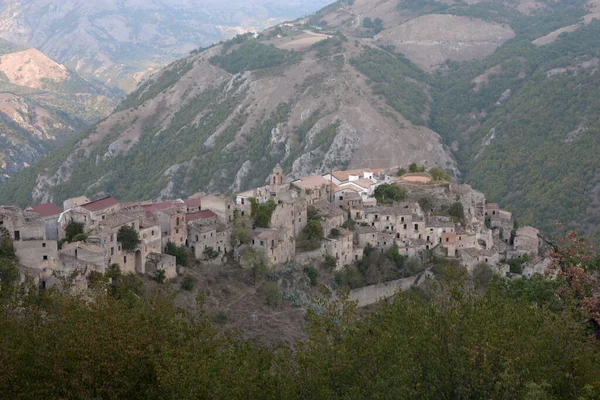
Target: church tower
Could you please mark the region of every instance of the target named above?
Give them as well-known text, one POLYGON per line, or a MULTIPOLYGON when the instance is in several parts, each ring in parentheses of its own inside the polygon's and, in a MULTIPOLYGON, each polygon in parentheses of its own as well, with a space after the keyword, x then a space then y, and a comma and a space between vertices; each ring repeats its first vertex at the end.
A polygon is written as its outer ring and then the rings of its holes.
POLYGON ((281 164, 277 164, 269 178, 269 185, 272 186, 280 186, 284 184, 286 179, 286 177, 280 165, 281 164))

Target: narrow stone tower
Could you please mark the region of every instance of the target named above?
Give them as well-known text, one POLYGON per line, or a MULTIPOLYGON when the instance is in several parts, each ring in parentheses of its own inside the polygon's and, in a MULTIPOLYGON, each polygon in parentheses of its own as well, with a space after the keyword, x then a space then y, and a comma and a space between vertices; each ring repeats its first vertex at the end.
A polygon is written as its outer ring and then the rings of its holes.
POLYGON ((270 174, 269 183, 272 186, 280 186, 284 184, 286 179, 286 177, 280 165, 281 164, 277 164, 275 168, 273 170, 271 176, 270 174))

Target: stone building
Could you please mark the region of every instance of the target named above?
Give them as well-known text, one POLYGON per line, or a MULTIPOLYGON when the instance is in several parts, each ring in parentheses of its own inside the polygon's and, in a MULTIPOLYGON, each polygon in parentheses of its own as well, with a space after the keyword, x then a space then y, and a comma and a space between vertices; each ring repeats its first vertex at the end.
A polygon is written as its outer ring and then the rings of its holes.
POLYGON ((367 246, 376 247, 378 240, 378 231, 374 227, 370 226, 363 226, 359 225, 355 227, 354 236, 354 244, 358 247, 363 248, 367 246))
POLYGON ((271 217, 270 224, 271 227, 284 229, 292 234, 292 235, 297 236, 303 231, 307 223, 307 206, 306 202, 299 200, 279 200, 275 209, 271 217))
POLYGON ((516 235, 514 241, 514 250, 520 255, 528 254, 533 256, 537 256, 539 252, 540 241, 539 238, 539 230, 535 228, 528 226, 519 228, 516 232, 516 235))
POLYGON ((251 247, 257 250, 261 250, 264 254, 268 263, 271 265, 276 265, 288 262, 294 259, 295 253, 295 237, 285 230, 283 229, 264 229, 262 228, 252 231, 251 247))
POLYGON ((321 218, 320 222, 323 229, 323 236, 326 237, 330 234, 333 229, 339 229, 343 225, 346 220, 347 216, 346 212, 334 206, 330 203, 325 201, 320 201, 313 204, 312 206, 319 214, 321 218))
POLYGON ((297 190, 302 198, 310 205, 318 201, 331 201, 331 194, 338 188, 332 184, 333 183, 320 176, 308 176, 292 182, 291 187, 297 190))
POLYGON ((12 241, 16 254, 19 259, 21 264, 27 268, 40 270, 44 268, 54 268, 58 259, 58 247, 57 240, 52 240, 48 238, 48 230, 46 226, 46 220, 39 214, 31 209, 24 211, 16 207, 0 207, 0 229, 6 233, 12 241))
POLYGON ((216 214, 219 222, 225 224, 232 223, 235 208, 235 204, 233 200, 221 194, 210 194, 202 197, 202 206, 203 210, 209 210, 216 214))
POLYGON ((336 269, 340 269, 351 263, 355 260, 354 251, 354 235, 351 231, 344 229, 340 229, 340 234, 336 237, 326 237, 323 242, 323 245, 325 249, 325 254, 330 256, 336 259, 336 269))
POLYGON ((119 201, 112 197, 106 197, 94 201, 73 207, 63 214, 59 222, 59 230, 63 231, 70 222, 76 222, 83 223, 85 227, 85 230, 90 230, 96 227, 100 221, 104 220, 110 215, 116 213, 121 210, 121 205, 119 201))
POLYGON ((63 202, 63 210, 66 211, 71 209, 85 204, 90 203, 91 200, 85 196, 81 196, 81 197, 72 198, 68 199, 63 202))
POLYGON ((427 249, 434 247, 442 243, 443 239, 443 235, 447 233, 455 233, 455 224, 450 218, 446 217, 438 217, 427 217, 425 230, 424 237, 427 243, 427 249))
POLYGON ((492 250, 469 248, 459 250, 459 254, 463 265, 466 266, 469 271, 472 272, 476 265, 481 263, 485 263, 490 265, 494 265, 500 263, 500 257, 499 253, 492 250))
POLYGON ((339 188, 335 191, 333 196, 334 200, 334 205, 339 208, 346 210, 353 208, 361 208, 364 204, 364 200, 358 192, 358 191, 353 188, 339 188))
POLYGON ((232 250, 231 241, 231 236, 232 230, 231 226, 221 224, 211 220, 206 221, 198 220, 188 224, 188 237, 189 247, 196 258, 200 260, 222 262, 226 254, 232 250), (209 255, 212 252, 219 255, 211 259, 209 255))
POLYGON ((171 242, 177 246, 185 246, 187 239, 187 231, 186 214, 189 207, 184 203, 171 201, 140 206, 145 210, 147 214, 153 217, 160 225, 162 251, 166 251, 167 243, 171 242))
POLYGON ((60 208, 55 205, 51 203, 46 203, 48 204, 44 204, 33 206, 24 211, 31 211, 37 214, 44 223, 45 229, 45 238, 48 240, 59 240, 58 233, 58 220, 62 212, 60 208))
POLYGON ((280 164, 277 164, 272 173, 269 177, 269 186, 280 186, 285 184, 286 178, 286 177, 280 164))

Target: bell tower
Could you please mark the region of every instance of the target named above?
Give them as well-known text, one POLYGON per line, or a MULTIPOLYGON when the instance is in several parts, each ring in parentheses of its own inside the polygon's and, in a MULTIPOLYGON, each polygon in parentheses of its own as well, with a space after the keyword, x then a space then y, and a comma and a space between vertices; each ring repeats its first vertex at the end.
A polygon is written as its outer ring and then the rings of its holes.
POLYGON ((280 164, 277 164, 269 178, 269 185, 272 186, 280 186, 284 184, 286 179, 286 177, 280 164))

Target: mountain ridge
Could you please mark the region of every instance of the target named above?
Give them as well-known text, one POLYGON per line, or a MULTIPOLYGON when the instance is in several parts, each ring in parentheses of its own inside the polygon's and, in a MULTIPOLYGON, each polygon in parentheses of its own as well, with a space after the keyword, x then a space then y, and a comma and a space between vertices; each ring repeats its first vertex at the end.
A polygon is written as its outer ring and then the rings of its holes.
MULTIPOLYGON (((113 194, 125 200, 178 197, 200 190, 230 192, 261 185, 274 165, 279 162, 290 177, 320 173, 336 167, 382 167, 415 163, 439 166, 449 170, 490 195, 491 200, 507 206, 523 224, 539 226, 547 232, 554 232, 553 220, 563 221, 563 227, 593 234, 597 220, 594 179, 587 185, 578 184, 577 175, 596 177, 592 154, 596 146, 596 98, 592 83, 585 83, 594 72, 599 50, 593 39, 599 24, 594 20, 542 47, 532 42, 594 14, 594 4, 583 1, 496 3, 427 3, 357 0, 352 3, 338 2, 306 19, 268 29, 256 37, 244 34, 224 43, 202 49, 154 74, 124 101, 112 116, 9 184, 10 195, 0 196, 0 202, 60 201, 64 196, 113 194), (492 32, 485 46, 470 54, 470 61, 451 59, 422 71, 414 53, 401 54, 385 33, 424 15, 446 15, 442 20, 463 21, 466 17, 481 32, 492 32), (553 142, 573 152, 567 157, 555 157, 561 150, 553 142), (498 26, 515 36, 496 35, 498 26), (580 98, 567 88, 582 88, 580 98), (544 104, 542 112, 535 110, 535 104, 544 104), (552 105, 561 98, 565 106, 552 105), (545 181, 546 170, 553 180, 545 181), (489 42, 496 48, 490 53, 489 42)), ((450 50, 464 42, 460 28, 429 49, 435 60, 441 48, 450 50)), ((423 26, 415 41, 426 50, 431 37, 423 26)))

